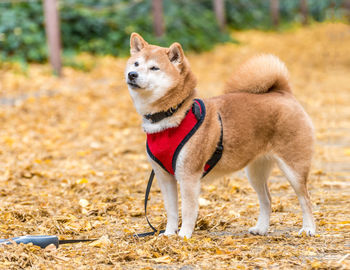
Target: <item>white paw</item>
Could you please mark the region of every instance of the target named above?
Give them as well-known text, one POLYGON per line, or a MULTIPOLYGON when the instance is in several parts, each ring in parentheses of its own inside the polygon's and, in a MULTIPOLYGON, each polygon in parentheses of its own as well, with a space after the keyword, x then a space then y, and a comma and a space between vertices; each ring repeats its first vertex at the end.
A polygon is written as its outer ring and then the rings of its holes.
POLYGON ((166 236, 175 235, 176 235, 177 230, 170 230, 166 229, 164 233, 162 235, 166 236))
POLYGON ((181 238, 185 238, 186 236, 186 239, 190 239, 192 234, 192 231, 188 230, 181 229, 178 234, 181 238))
POLYGON ((308 236, 314 236, 316 231, 315 227, 306 226, 302 228, 298 233, 299 235, 303 235, 303 233, 305 233, 307 237, 308 236))
POLYGON ((266 235, 268 231, 268 227, 261 227, 255 226, 250 228, 249 227, 249 231, 248 229, 249 233, 250 233, 254 235, 266 235))

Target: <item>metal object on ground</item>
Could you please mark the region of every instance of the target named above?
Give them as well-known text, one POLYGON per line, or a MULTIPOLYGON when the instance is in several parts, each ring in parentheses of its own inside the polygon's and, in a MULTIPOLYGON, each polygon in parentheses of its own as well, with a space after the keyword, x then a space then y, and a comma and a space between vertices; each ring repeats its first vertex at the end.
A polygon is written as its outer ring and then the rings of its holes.
POLYGON ((27 236, 13 237, 15 238, 5 239, 0 239, 0 245, 5 244, 11 244, 14 242, 18 244, 23 243, 23 244, 27 244, 31 243, 42 248, 46 248, 48 245, 52 244, 56 246, 58 248, 60 244, 66 244, 82 242, 89 242, 97 240, 98 239, 91 239, 63 240, 59 240, 59 238, 55 235, 25 235, 27 236))

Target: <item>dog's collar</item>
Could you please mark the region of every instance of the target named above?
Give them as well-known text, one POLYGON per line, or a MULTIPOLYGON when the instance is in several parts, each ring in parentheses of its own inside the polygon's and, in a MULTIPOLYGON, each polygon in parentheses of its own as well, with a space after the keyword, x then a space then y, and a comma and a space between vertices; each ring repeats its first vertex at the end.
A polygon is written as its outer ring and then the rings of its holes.
POLYGON ((152 123, 156 123, 166 118, 171 116, 178 111, 185 102, 187 99, 186 97, 182 102, 177 105, 173 107, 172 107, 166 111, 163 111, 152 114, 148 114, 144 115, 144 118, 151 121, 152 123))

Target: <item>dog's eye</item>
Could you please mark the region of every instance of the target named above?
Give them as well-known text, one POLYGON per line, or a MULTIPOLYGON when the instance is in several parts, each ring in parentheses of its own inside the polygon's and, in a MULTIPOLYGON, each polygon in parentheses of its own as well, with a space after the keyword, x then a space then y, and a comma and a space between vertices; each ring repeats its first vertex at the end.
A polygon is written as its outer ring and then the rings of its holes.
POLYGON ((134 64, 135 67, 138 67, 139 65, 138 61, 137 63, 136 61, 134 64))
POLYGON ((159 70, 159 68, 155 66, 153 66, 149 69, 153 71, 159 70))

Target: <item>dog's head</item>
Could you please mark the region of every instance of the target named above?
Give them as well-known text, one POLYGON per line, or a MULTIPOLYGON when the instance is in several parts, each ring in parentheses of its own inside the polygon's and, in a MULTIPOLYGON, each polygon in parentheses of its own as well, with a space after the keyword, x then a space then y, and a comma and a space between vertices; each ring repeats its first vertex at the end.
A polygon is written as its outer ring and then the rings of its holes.
POLYGON ((182 48, 179 43, 173 43, 169 48, 165 48, 148 44, 138 33, 132 33, 130 40, 130 50, 131 56, 127 62, 125 73, 125 77, 129 88, 130 93, 135 103, 136 107, 140 113, 147 113, 154 111, 168 109, 170 100, 176 103, 189 96, 191 91, 193 91, 196 84, 196 80, 190 70, 189 65, 182 48), (166 97, 167 102, 159 102, 166 97), (153 106, 157 108, 149 108, 153 106), (143 109, 137 107, 145 107, 143 109))

